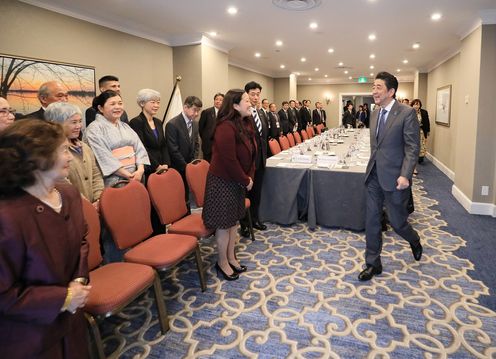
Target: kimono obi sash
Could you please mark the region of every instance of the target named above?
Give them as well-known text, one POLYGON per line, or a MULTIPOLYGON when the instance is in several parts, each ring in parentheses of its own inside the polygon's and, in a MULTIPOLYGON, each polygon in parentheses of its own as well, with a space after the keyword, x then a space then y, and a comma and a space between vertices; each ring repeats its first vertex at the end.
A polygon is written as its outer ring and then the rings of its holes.
POLYGON ((134 152, 134 148, 131 146, 122 146, 124 147, 117 148, 112 151, 112 153, 113 157, 117 159, 121 163, 122 167, 134 166, 136 163, 136 153, 134 152))

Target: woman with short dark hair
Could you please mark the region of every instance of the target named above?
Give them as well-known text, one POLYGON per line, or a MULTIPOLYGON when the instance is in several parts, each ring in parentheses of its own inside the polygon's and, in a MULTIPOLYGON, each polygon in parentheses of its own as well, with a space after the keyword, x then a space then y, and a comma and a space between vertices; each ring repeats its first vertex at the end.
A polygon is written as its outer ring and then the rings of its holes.
POLYGON ((86 227, 82 210, 81 195, 72 185, 61 182, 69 174, 69 164, 72 158, 64 132, 61 125, 41 120, 30 119, 17 121, 0 134, 0 224, 0 345, 2 358, 88 358, 87 329, 81 309, 86 303, 91 287, 86 285, 88 278, 86 227))
POLYGON ((423 163, 427 151, 426 144, 427 138, 430 132, 430 124, 428 112, 422 108, 422 103, 420 99, 414 99, 411 103, 411 105, 416 111, 420 127, 420 137, 421 143, 418 162, 419 164, 423 163))

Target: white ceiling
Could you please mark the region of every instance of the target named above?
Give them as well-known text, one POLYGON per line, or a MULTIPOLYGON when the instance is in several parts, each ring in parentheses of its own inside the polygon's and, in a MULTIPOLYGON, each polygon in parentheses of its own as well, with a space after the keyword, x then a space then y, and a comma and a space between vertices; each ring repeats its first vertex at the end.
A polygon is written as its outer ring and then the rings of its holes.
POLYGON ((458 51, 462 39, 481 23, 496 23, 496 0, 322 0, 320 6, 306 11, 291 11, 278 8, 269 0, 70 0, 24 0, 24 2, 173 46, 188 45, 204 41, 228 53, 229 63, 273 77, 286 77, 293 72, 299 72, 298 83, 341 83, 356 82, 358 76, 365 76, 384 70, 396 73, 400 80, 411 81, 416 70, 426 72, 458 51), (238 13, 234 16, 227 14, 226 9, 230 6, 238 7, 238 13), (439 22, 431 21, 430 15, 435 12, 443 13, 439 22), (319 24, 317 30, 310 30, 309 25, 313 20, 319 24), (375 33, 377 38, 373 43, 367 39, 370 33, 375 33), (420 42, 420 48, 414 51, 411 45, 416 42, 420 42), (275 46, 276 39, 284 42, 282 47, 275 46), (212 31, 219 33, 215 38, 207 34, 212 31), (261 58, 254 57, 255 52, 261 52, 261 58), (328 53, 328 48, 333 48, 335 53, 328 53), (375 59, 368 58, 371 53, 376 55, 375 59), (302 63, 300 57, 306 57, 307 61, 302 63), (344 68, 337 66, 342 60, 344 68), (370 65, 376 66, 373 70, 368 69, 370 65), (406 58, 409 64, 401 63, 406 58), (280 69, 281 64, 285 64, 285 69, 280 69))

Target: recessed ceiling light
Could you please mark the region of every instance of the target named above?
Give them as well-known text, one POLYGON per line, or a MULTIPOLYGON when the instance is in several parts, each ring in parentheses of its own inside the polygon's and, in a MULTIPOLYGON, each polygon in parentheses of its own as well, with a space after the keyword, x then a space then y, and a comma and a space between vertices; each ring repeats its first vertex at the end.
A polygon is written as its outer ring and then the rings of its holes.
POLYGON ((309 77, 308 80, 311 81, 313 79, 309 77))
POLYGON ((277 40, 275 43, 275 45, 280 47, 281 45, 282 47, 283 43, 281 40, 277 40))
POLYGON ((284 63, 283 65, 282 63, 280 66, 281 69, 284 69, 285 67, 284 63))
POLYGON ((420 43, 417 42, 413 44, 412 47, 414 49, 418 49, 420 47, 420 43))
POLYGON ((436 21, 440 20, 442 16, 442 14, 440 13, 433 13, 431 16, 431 20, 436 21))
POLYGON ((303 57, 299 60, 302 62, 306 62, 306 58, 304 57, 303 57))
POLYGON ((346 70, 345 69, 344 74, 348 74, 348 70, 346 70))
POLYGON ((371 74, 370 72, 370 76, 373 77, 374 75, 373 71, 371 74))
POLYGON ((261 53, 257 52, 253 55, 258 58, 261 57, 261 53))
POLYGON ((376 40, 376 35, 374 34, 370 34, 368 37, 369 40, 372 41, 376 40))
POLYGON ((370 69, 374 69, 374 65, 370 65, 369 67, 370 69))
POLYGON ((334 49, 333 48, 329 48, 328 51, 328 53, 334 53, 334 49))
POLYGON ((318 26, 319 25, 315 22, 311 22, 309 25, 310 28, 312 29, 316 29, 318 26))
POLYGON ((352 76, 349 76, 348 79, 351 80, 352 80, 352 76))
POLYGON ((294 73, 298 76, 300 76, 302 74, 299 72, 294 73))
POLYGON ((234 15, 237 14, 238 10, 236 7, 229 7, 227 10, 227 11, 230 15, 234 15))
POLYGON ((342 66, 345 64, 343 62, 339 62, 338 65, 338 66, 342 66))
POLYGON ((405 58, 402 62, 404 63, 402 64, 407 64, 408 62, 407 58, 406 60, 405 58))
POLYGON ((319 68, 316 67, 314 70, 317 72, 319 71, 319 68))
POLYGON ((371 59, 375 59, 375 54, 370 54, 369 57, 371 59))
POLYGON ((326 78, 329 76, 326 74, 323 76, 326 78))
POLYGON ((208 34, 213 37, 217 36, 217 32, 213 31, 209 32, 208 34))
POLYGON ((398 68, 396 71, 397 72, 401 72, 401 69, 398 68))

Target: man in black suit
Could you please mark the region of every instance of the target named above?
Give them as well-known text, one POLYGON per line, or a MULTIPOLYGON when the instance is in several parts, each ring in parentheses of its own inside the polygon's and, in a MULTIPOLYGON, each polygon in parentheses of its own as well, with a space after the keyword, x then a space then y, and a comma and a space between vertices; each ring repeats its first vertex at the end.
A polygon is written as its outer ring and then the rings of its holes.
POLYGON ((278 113, 281 126, 283 134, 285 135, 289 132, 292 131, 292 126, 290 129, 289 115, 289 111, 288 113, 289 107, 289 102, 287 101, 283 101, 282 103, 282 107, 279 111, 278 113))
POLYGON ((274 139, 278 140, 282 133, 282 125, 279 116, 277 112, 277 108, 275 103, 271 103, 269 106, 269 113, 268 113, 270 124, 270 137, 274 139))
MULTIPOLYGON (((253 81, 251 81, 245 85, 245 91, 248 93, 251 104, 252 117, 251 117, 255 131, 255 138, 257 145, 257 151, 255 161, 255 173, 253 181, 254 183, 252 189, 247 194, 248 197, 251 203, 250 210, 253 227, 259 230, 264 230, 267 228, 259 219, 258 213, 261 195, 261 191, 265 169, 267 156, 267 146, 268 128, 266 123, 261 118, 263 115, 263 111, 256 109, 260 101, 260 94, 262 89, 261 85, 253 81)), ((240 232, 243 237, 249 237, 250 233, 248 227, 248 219, 246 215, 240 222, 241 227, 240 232)))
POLYGON ((311 111, 309 107, 308 108, 310 100, 304 100, 302 101, 303 105, 299 111, 300 117, 299 130, 301 130, 306 129, 309 124, 310 126, 312 122, 311 111))
POLYGON ((390 223, 395 231, 409 242, 415 260, 420 261, 423 249, 418 234, 408 222, 408 211, 407 206, 409 199, 412 176, 418 158, 420 141, 419 136, 419 123, 414 109, 399 103, 395 100, 398 84, 396 77, 386 72, 380 72, 375 79, 372 93, 376 107, 371 116, 370 137, 371 155, 366 171, 365 179, 366 189, 366 250, 365 254, 366 268, 359 274, 358 279, 362 281, 370 280, 373 276, 382 273, 381 257, 382 241, 381 222, 383 206, 385 204, 390 223))
POLYGON ((312 121, 314 125, 322 124, 326 127, 326 115, 325 110, 322 109, 322 105, 320 101, 315 103, 315 108, 312 113, 312 121))
MULTIPOLYGON (((110 75, 106 75, 99 79, 99 88, 101 93, 107 90, 112 90, 116 92, 121 96, 121 89, 119 80, 116 76, 110 75)), ((91 105, 85 112, 85 117, 86 127, 95 120, 96 111, 91 105)), ((120 120, 123 122, 127 123, 129 122, 127 113, 124 110, 120 120)))
POLYGON ((199 154, 198 123, 196 120, 202 108, 202 102, 197 96, 188 96, 185 100, 183 106, 183 111, 178 115, 167 122, 165 131, 167 146, 171 162, 171 167, 177 170, 182 176, 186 186, 187 186, 185 174, 186 166, 188 163, 197 158, 199 154))
POLYGON ((299 118, 299 113, 297 108, 296 107, 296 101, 294 100, 290 100, 289 103, 288 115, 289 125, 289 132, 293 132, 298 130, 299 118))
POLYGON ((203 158, 209 162, 211 161, 212 152, 211 151, 212 143, 212 139, 216 125, 216 121, 218 112, 222 104, 224 98, 224 94, 220 93, 216 93, 214 97, 214 106, 209 108, 202 111, 199 122, 199 132, 202 142, 201 149, 202 147, 203 158))
POLYGON ((44 116, 45 108, 50 104, 56 102, 68 102, 68 90, 63 84, 58 81, 50 81, 42 84, 39 89, 37 97, 41 105, 40 109, 23 117, 26 118, 34 118, 44 120, 44 116))

